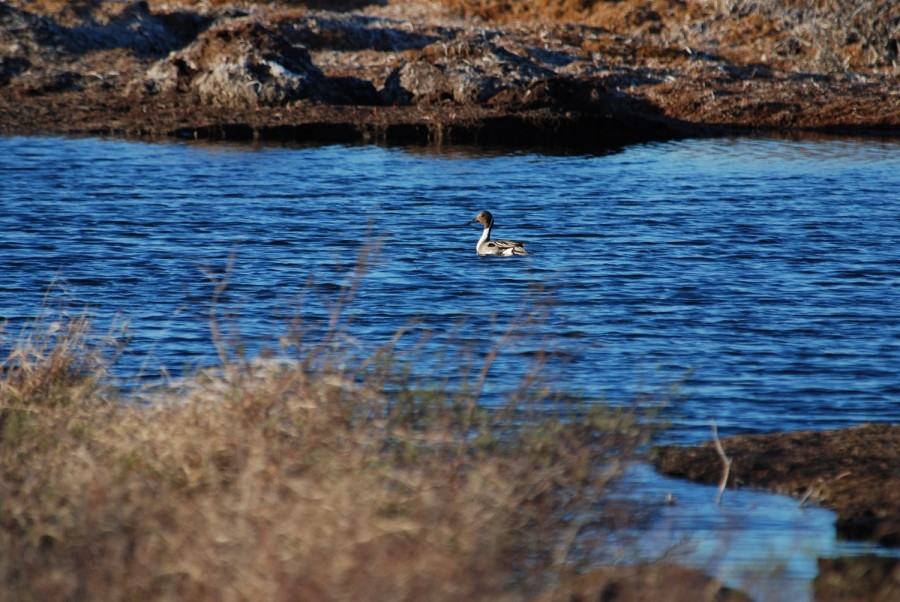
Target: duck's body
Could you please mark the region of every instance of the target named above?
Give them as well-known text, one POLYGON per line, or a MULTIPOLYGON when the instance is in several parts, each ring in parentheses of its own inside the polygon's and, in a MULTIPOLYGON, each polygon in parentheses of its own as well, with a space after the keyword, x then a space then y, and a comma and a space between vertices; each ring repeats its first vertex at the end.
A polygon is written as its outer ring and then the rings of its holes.
POLYGON ((476 246, 476 250, 479 255, 498 255, 502 256, 523 255, 529 255, 524 246, 524 242, 508 240, 490 240, 491 229, 494 225, 494 220, 492 214, 488 211, 481 211, 472 222, 480 222, 483 226, 483 232, 476 246))

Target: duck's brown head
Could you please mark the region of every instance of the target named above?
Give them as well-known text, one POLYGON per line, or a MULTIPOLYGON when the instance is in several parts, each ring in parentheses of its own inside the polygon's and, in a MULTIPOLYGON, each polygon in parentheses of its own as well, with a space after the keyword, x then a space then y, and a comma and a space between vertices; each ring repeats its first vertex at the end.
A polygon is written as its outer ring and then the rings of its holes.
POLYGON ((471 223, 476 221, 482 224, 486 228, 493 226, 493 218, 492 214, 488 211, 484 210, 479 213, 478 214, 471 223))

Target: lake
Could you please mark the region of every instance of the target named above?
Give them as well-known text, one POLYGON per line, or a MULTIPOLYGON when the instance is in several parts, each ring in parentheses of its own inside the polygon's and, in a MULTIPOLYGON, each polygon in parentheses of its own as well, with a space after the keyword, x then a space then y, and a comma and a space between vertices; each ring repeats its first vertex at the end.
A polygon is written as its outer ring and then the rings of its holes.
MULTIPOLYGON (((408 330, 399 347, 416 355, 416 370, 453 381, 462 366, 500 348, 482 399, 486 405, 502 399, 544 358, 544 377, 562 391, 612 403, 668 398, 666 442, 693 443, 709 438, 713 419, 722 435, 842 427, 867 422, 900 422, 900 144, 891 140, 738 138, 645 144, 602 155, 549 156, 527 152, 491 153, 475 149, 384 148, 375 146, 265 147, 53 138, 0 138, 0 314, 10 334, 41 313, 89 311, 100 330, 126 319, 131 339, 116 374, 131 385, 156 382, 218 361, 209 326, 213 302, 233 346, 251 355, 273 348, 298 317, 315 334, 325 329, 336 299, 354 289, 355 297, 344 310, 346 342, 364 353, 390 341, 399 328, 408 330), (527 240, 528 257, 496 258, 475 255, 480 226, 466 224, 483 208, 495 215, 494 237, 527 240), (352 281, 362 251, 374 248, 357 290, 352 281), (216 283, 225 277, 228 286, 216 296, 216 283)), ((803 583, 815 574, 814 557, 849 546, 823 534, 829 519, 789 517, 797 502, 788 500, 729 531, 785 537, 785 522, 800 524, 792 534, 816 533, 826 539, 792 575, 803 583)), ((681 498, 710 496, 706 511, 686 510, 672 529, 701 534, 716 510, 708 488, 654 479, 642 473, 636 480, 678 491, 681 498)), ((745 510, 763 502, 739 502, 745 510)))

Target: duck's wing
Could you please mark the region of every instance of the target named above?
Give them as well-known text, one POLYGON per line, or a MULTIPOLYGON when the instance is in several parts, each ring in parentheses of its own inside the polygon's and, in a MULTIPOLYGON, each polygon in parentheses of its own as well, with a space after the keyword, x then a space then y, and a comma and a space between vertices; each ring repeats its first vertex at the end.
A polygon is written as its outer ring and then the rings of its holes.
POLYGON ((528 254, 524 247, 525 243, 526 242, 509 240, 490 240, 487 245, 492 245, 497 248, 499 254, 527 255, 528 254))

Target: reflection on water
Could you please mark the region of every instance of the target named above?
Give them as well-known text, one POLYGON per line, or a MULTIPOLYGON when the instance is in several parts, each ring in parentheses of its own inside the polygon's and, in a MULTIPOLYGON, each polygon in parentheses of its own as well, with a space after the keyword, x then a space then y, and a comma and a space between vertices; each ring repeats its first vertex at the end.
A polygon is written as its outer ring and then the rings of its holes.
POLYGON ((86 304, 102 327, 120 315, 129 321, 133 340, 119 367, 122 376, 151 380, 217 361, 207 325, 215 280, 227 276, 229 286, 219 302, 229 311, 229 326, 251 353, 273 346, 298 314, 313 329, 325 322, 336 293, 347 287, 360 250, 378 240, 381 246, 351 307, 348 334, 360 350, 379 346, 415 319, 407 348, 428 336, 416 369, 453 379, 462 350, 486 354, 528 304, 541 308, 545 318, 506 347, 493 367, 484 397, 487 404, 517 386, 540 350, 551 349, 548 376, 563 389, 598 399, 627 402, 642 392, 666 391, 679 382, 667 440, 691 443, 708 438, 708 421, 716 419, 722 435, 845 426, 867 421, 900 422, 900 310, 900 174, 897 141, 736 139, 647 144, 604 156, 432 154, 374 147, 265 148, 136 143, 93 139, 0 138, 0 314, 13 330, 40 312, 44 291, 55 280, 48 304, 79 312, 86 304), (475 256, 478 228, 465 225, 480 209, 490 209, 497 219, 496 237, 527 240, 533 256, 508 260, 475 256))

